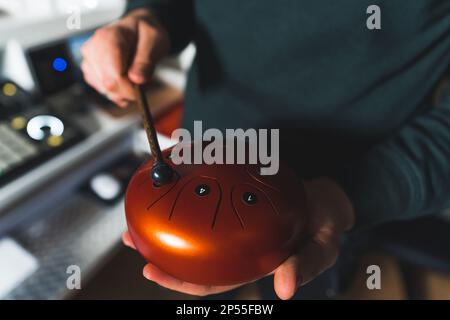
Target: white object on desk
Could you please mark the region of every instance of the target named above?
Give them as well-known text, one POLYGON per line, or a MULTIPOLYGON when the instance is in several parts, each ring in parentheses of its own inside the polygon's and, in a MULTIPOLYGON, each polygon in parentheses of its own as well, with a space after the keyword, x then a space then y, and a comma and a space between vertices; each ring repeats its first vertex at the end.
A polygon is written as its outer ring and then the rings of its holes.
POLYGON ((4 298, 4 297, 22 282, 36 271, 38 267, 38 260, 28 252, 14 240, 10 238, 2 238, 0 241, 0 299, 4 298))
POLYGON ((90 181, 90 185, 91 189, 95 192, 97 196, 104 200, 112 200, 117 197, 118 197, 122 189, 120 181, 112 175, 107 173, 99 173, 93 177, 90 181))

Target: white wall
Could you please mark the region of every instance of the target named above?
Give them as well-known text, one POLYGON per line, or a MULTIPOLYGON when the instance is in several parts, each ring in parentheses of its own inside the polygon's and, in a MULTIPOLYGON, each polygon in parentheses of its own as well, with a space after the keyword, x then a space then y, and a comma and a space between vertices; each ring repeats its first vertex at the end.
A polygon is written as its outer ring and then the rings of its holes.
POLYGON ((126 2, 125 0, 0 0, 0 11, 7 13, 0 16, 0 49, 4 46, 7 41, 12 39, 17 41, 26 47, 60 38, 66 37, 71 34, 94 28, 107 23, 119 17, 123 13, 126 2), (79 18, 79 26, 74 28, 69 22, 79 18))

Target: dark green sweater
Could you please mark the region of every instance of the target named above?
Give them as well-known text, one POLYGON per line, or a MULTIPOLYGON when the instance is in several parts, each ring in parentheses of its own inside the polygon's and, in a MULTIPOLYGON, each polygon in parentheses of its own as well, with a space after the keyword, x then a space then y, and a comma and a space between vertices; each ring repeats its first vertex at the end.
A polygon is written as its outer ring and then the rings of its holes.
POLYGON ((231 128, 280 128, 281 157, 297 168, 301 177, 332 176, 344 187, 355 207, 359 226, 402 218, 414 218, 450 207, 450 89, 442 91, 440 103, 435 103, 430 97, 448 68, 450 60, 450 0, 444 0, 221 0, 149 0, 131 1, 130 6, 148 5, 155 11, 169 31, 175 54, 192 41, 197 45, 197 55, 189 76, 186 94, 184 125, 189 128, 194 120, 203 120, 204 127, 231 128), (380 5, 382 30, 368 30, 366 23, 368 5, 380 5))

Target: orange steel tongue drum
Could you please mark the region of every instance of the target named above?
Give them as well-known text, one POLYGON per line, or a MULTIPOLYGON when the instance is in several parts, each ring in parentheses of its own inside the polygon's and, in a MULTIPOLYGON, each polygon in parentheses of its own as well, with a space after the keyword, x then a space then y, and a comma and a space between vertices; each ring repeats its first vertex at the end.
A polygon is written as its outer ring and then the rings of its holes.
MULTIPOLYGON (((142 87, 136 87, 136 92, 144 120, 144 124, 152 153, 152 159, 147 161, 137 170, 129 184, 125 198, 125 210, 129 232, 137 249, 145 259, 167 273, 181 280, 201 285, 231 285, 255 280, 271 272, 289 256, 298 244, 300 236, 304 230, 306 215, 305 194, 302 184, 296 179, 293 171, 282 164, 276 175, 268 176, 260 175, 258 166, 245 164, 184 164, 176 165, 170 160, 171 149, 161 152, 157 139, 152 117, 142 87)), ((187 148, 194 148, 191 143, 187 148)))

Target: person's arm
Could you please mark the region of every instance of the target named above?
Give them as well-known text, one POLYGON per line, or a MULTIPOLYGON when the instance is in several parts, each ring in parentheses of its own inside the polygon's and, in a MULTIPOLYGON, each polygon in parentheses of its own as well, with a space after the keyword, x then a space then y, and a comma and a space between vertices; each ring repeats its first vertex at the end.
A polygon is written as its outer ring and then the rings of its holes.
POLYGON ((83 59, 81 66, 85 80, 89 85, 118 105, 124 107, 130 106, 135 100, 133 84, 141 85, 149 81, 156 65, 166 55, 180 51, 190 42, 194 28, 193 21, 192 2, 188 0, 149 0, 147 1, 131 1, 123 17, 117 21, 96 30, 92 37, 83 45, 81 52, 83 59))
POLYGON ((409 219, 436 212, 450 207, 450 86, 444 93, 438 107, 433 109, 412 119, 388 140, 382 142, 375 146, 361 158, 350 162, 336 174, 335 178, 345 191, 351 200, 355 210, 357 227, 367 227, 386 221, 398 219, 409 219))
POLYGON ((159 22, 163 25, 168 32, 171 44, 170 50, 170 54, 175 54, 181 51, 192 41, 195 24, 192 0, 128 0, 127 12, 139 8, 147 8, 157 17, 159 22))

